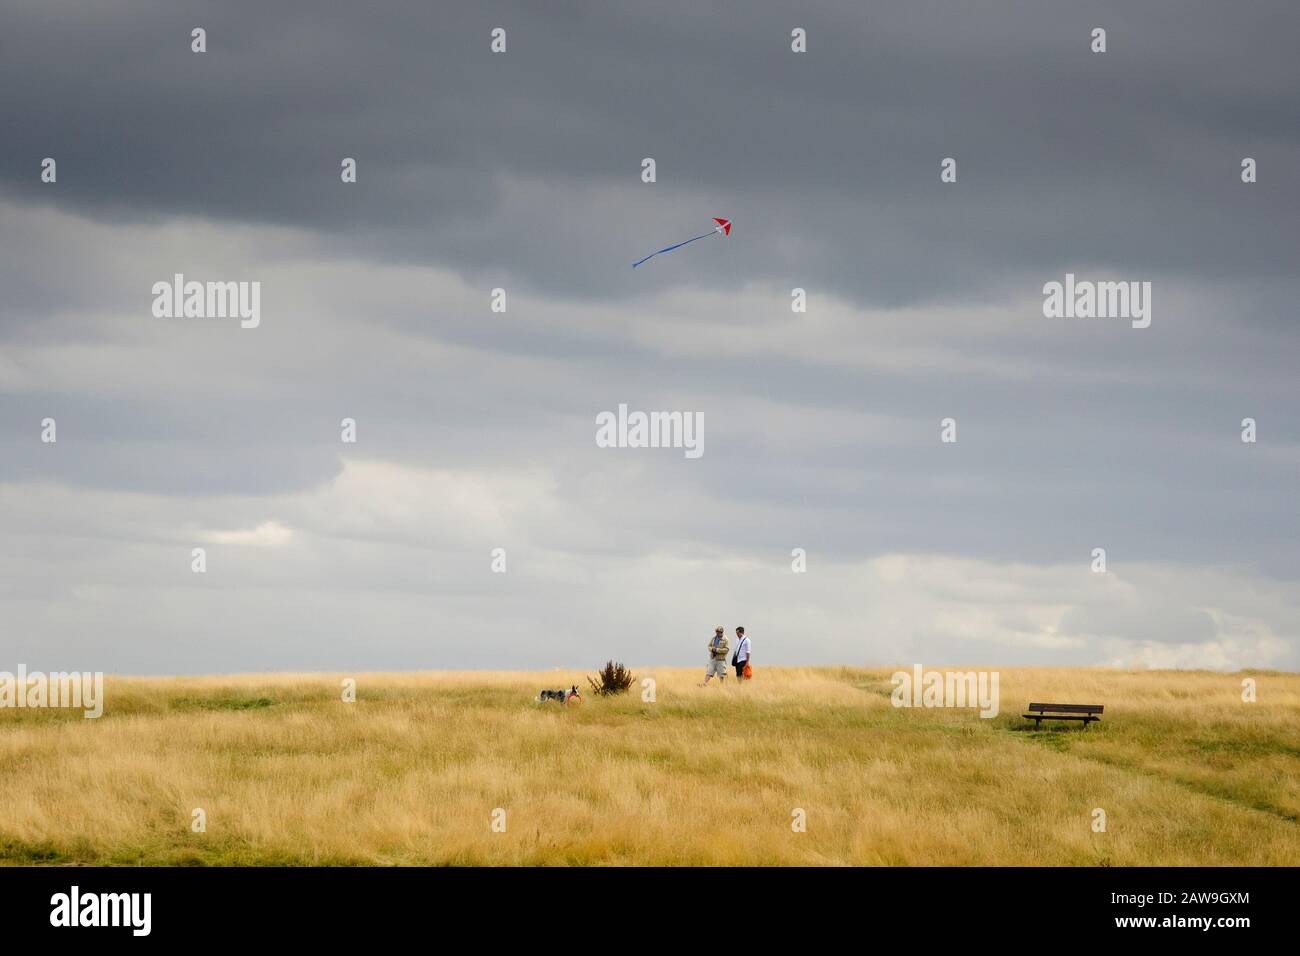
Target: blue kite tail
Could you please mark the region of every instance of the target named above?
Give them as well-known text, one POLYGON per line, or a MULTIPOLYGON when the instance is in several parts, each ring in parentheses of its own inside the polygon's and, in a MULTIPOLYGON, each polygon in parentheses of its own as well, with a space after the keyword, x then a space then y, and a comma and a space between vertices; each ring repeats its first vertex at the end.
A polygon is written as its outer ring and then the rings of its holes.
POLYGON ((710 237, 717 234, 716 230, 667 247, 657 251, 633 264, 633 268, 637 267, 655 256, 672 251, 697 240, 710 237))

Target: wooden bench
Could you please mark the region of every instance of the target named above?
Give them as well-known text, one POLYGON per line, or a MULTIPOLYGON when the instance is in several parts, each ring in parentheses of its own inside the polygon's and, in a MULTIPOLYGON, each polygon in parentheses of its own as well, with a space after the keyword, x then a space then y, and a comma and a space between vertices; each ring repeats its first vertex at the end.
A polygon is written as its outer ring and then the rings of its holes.
POLYGON ((1042 720, 1073 720, 1082 721, 1085 730, 1090 722, 1099 721, 1104 709, 1103 705, 1062 704, 1058 703, 1030 703, 1028 707, 1029 712, 1022 716, 1035 721, 1035 729, 1039 728, 1042 720))

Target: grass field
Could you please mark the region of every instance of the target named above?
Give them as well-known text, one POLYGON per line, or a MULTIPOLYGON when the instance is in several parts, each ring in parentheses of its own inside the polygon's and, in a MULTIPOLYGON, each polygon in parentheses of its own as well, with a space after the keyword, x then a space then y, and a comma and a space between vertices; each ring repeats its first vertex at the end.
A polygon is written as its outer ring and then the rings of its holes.
POLYGON ((1241 701, 1241 674, 1083 669, 1002 670, 1000 716, 986 721, 971 711, 891 707, 890 669, 763 668, 747 686, 697 687, 703 669, 636 670, 657 681, 657 701, 643 702, 638 688, 620 699, 588 698, 579 709, 531 702, 539 688, 584 683, 577 672, 375 674, 358 676, 358 702, 340 701, 340 675, 259 675, 211 678, 107 678, 105 714, 96 721, 65 710, 0 710, 0 862, 19 864, 913 864, 1185 865, 1300 864, 1300 675, 1256 671, 1258 702, 1241 701), (1019 716, 1029 700, 1104 703, 1102 724, 1037 731, 1019 716), (206 813, 206 833, 190 828, 195 807, 206 813), (505 833, 491 829, 494 809, 505 809, 505 833), (791 830, 796 807, 806 814, 806 833, 791 830), (1093 832, 1095 808, 1106 811, 1106 832, 1093 832))

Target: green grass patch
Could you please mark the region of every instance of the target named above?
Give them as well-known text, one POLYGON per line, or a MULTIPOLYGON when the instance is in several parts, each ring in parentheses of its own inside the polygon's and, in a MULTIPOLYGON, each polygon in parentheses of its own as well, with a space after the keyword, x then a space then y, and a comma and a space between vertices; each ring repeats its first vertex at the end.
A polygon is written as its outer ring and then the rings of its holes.
POLYGON ((178 697, 170 699, 170 706, 175 709, 186 710, 234 711, 256 710, 274 706, 280 702, 271 697, 178 697))

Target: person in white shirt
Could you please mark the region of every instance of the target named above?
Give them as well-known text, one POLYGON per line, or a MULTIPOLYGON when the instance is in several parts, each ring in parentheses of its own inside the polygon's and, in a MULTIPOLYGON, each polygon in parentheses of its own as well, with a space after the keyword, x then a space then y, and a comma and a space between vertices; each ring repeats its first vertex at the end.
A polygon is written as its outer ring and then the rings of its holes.
POLYGON ((743 686, 745 667, 750 658, 750 640, 745 634, 745 628, 742 626, 735 629, 737 644, 732 663, 736 671, 737 682, 743 686))

